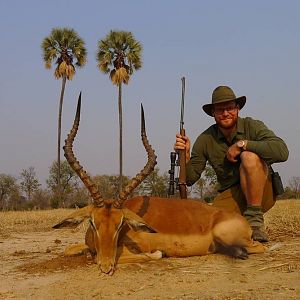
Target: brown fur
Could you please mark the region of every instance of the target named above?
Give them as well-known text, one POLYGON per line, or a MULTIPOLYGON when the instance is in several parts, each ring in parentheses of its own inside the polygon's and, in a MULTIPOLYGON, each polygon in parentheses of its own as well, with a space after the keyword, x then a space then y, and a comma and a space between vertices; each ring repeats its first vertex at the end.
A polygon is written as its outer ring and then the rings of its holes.
POLYGON ((138 262, 161 258, 162 252, 165 256, 180 257, 199 255, 204 255, 216 252, 222 252, 240 258, 246 258, 248 253, 260 253, 265 251, 264 245, 252 241, 251 236, 252 231, 247 221, 239 214, 224 211, 199 201, 187 199, 171 199, 152 197, 138 196, 125 201, 123 210, 109 206, 100 208, 89 206, 77 211, 54 227, 58 228, 71 225, 73 219, 77 225, 86 218, 90 218, 92 224, 86 233, 86 244, 104 273, 113 274, 117 262, 138 262))

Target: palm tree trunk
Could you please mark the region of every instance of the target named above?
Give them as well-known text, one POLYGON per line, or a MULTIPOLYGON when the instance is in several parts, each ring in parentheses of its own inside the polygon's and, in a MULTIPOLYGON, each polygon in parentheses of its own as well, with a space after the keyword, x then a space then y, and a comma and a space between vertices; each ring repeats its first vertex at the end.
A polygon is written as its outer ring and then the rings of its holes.
POLYGON ((123 164, 122 145, 122 98, 122 83, 119 83, 118 100, 119 118, 119 194, 122 190, 123 186, 123 164))
POLYGON ((59 106, 58 123, 58 135, 57 154, 57 185, 59 201, 61 201, 61 161, 60 157, 61 147, 61 126, 62 112, 63 106, 64 94, 66 82, 66 77, 64 74, 62 81, 61 93, 60 98, 59 106))

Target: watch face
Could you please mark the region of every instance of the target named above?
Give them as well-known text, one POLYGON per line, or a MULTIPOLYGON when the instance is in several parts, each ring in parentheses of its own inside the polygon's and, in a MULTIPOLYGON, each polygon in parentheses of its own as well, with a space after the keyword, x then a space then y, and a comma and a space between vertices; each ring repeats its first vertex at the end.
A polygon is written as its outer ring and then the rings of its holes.
POLYGON ((237 146, 240 148, 244 147, 245 143, 243 140, 239 140, 237 143, 237 146))

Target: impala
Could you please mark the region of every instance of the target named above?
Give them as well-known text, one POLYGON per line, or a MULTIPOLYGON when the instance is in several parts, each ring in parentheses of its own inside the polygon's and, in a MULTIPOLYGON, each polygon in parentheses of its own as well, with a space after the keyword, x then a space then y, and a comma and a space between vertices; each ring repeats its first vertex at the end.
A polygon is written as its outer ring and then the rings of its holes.
POLYGON ((146 134, 143 107, 141 111, 141 131, 142 141, 148 156, 148 160, 145 166, 128 184, 119 194, 118 199, 103 199, 98 188, 76 158, 73 152, 73 143, 78 130, 80 118, 81 93, 78 100, 76 115, 73 126, 65 142, 64 150, 66 159, 88 189, 93 200, 93 204, 78 210, 52 228, 75 227, 88 218, 90 225, 86 233, 85 245, 75 246, 68 250, 70 255, 88 249, 103 273, 113 275, 117 263, 140 262, 159 258, 163 256, 172 257, 182 257, 221 252, 237 258, 246 259, 249 253, 263 253, 265 249, 263 245, 251 239, 252 230, 245 218, 236 213, 224 211, 197 200, 152 197, 146 196, 139 196, 127 199, 136 187, 153 171, 156 164, 156 155, 148 141, 146 134))

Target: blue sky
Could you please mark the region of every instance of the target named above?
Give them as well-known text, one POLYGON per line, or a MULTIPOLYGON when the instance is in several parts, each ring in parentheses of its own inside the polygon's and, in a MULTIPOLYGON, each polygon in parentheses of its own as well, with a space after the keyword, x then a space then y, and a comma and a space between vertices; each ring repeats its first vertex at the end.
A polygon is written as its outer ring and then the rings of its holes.
POLYGON ((117 90, 106 76, 97 69, 95 57, 98 40, 103 39, 111 29, 131 31, 143 47, 143 67, 133 75, 129 83, 123 90, 124 154, 124 173, 133 177, 146 163, 146 156, 140 140, 140 101, 144 105, 148 137, 158 156, 158 166, 162 174, 169 169, 169 154, 173 147, 175 134, 179 127, 181 88, 181 77, 186 76, 185 127, 188 136, 194 141, 201 132, 213 123, 213 119, 203 114, 202 105, 211 101, 212 90, 219 85, 230 85, 238 96, 247 95, 247 104, 240 114, 261 120, 288 144, 290 156, 288 161, 274 166, 281 174, 285 185, 294 176, 300 176, 300 149, 298 117, 300 110, 299 93, 300 21, 299 17, 300 1, 176 1, 139 0, 125 1, 75 1, 0 0, 0 22, 1 58, 0 81, 0 172, 18 177, 22 170, 33 166, 41 183, 48 177, 50 164, 56 159, 58 105, 61 83, 52 76, 55 69, 45 70, 40 45, 44 37, 50 34, 52 27, 73 27, 85 41, 88 52, 88 61, 85 67, 77 70, 75 78, 67 83, 64 103, 62 127, 64 140, 72 124, 78 93, 82 91, 82 115, 80 127, 74 150, 76 155, 87 170, 93 174, 118 174, 118 135, 117 90))

